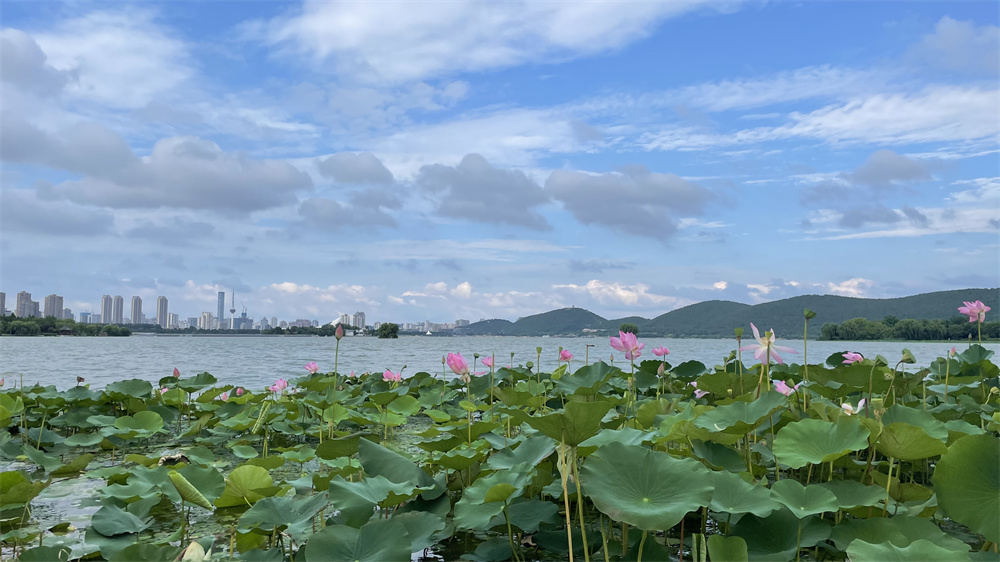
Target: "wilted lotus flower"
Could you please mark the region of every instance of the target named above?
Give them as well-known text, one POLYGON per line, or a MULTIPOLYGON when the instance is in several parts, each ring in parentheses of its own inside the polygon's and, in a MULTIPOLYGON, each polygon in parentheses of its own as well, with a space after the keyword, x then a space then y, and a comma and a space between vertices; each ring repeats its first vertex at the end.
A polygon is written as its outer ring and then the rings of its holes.
POLYGON ((568 362, 572 360, 573 359, 573 355, 567 350, 564 349, 560 351, 559 356, 559 360, 561 361, 568 362))
POLYGON ((861 361, 864 359, 862 355, 858 353, 852 352, 848 352, 843 354, 844 361, 842 363, 846 365, 861 361))
POLYGON ((316 362, 310 362, 303 366, 310 374, 315 374, 319 370, 316 362))
POLYGON ((845 403, 841 406, 845 414, 849 415, 853 415, 859 413, 866 403, 866 399, 861 399, 856 408, 849 403, 845 403))
POLYGON ((708 392, 706 391, 701 390, 697 388, 697 383, 694 381, 690 381, 689 385, 695 388, 694 393, 695 397, 700 399, 701 398, 708 394, 708 392))

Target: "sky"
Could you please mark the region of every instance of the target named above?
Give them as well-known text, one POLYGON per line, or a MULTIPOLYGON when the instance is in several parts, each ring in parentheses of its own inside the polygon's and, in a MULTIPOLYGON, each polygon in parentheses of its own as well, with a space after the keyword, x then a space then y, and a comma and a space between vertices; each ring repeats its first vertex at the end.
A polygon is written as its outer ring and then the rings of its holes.
POLYGON ((654 316, 697 302, 718 299, 754 304, 809 293, 881 298, 1000 284, 1000 12, 994 2, 463 2, 84 2, 3 2, 0 119, 2 202, 0 285, 10 304, 17 291, 62 295, 74 312, 99 309, 101 294, 141 296, 149 316, 159 294, 182 319, 215 309, 217 290, 232 291, 251 317, 330 319, 364 310, 370 323, 519 317, 573 305, 607 317, 654 316))

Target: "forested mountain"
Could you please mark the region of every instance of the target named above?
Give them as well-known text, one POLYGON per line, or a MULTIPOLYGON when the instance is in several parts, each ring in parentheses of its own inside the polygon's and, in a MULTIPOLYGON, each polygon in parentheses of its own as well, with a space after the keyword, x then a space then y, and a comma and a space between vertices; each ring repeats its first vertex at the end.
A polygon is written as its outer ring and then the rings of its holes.
POLYGON ((502 320, 478 322, 457 330, 455 334, 472 335, 578 335, 615 333, 622 322, 637 324, 641 335, 683 337, 732 337, 734 328, 744 327, 746 336, 750 337, 750 322, 762 330, 774 330, 779 337, 787 339, 801 338, 803 331, 803 311, 808 308, 818 314, 809 324, 809 338, 820 338, 823 324, 839 324, 853 318, 864 318, 878 322, 889 316, 898 319, 949 319, 958 315, 957 309, 965 301, 980 300, 992 307, 986 318, 987 322, 1000 320, 1000 289, 967 289, 929 293, 890 299, 871 299, 824 295, 805 295, 754 305, 725 301, 708 301, 691 305, 661 315, 649 320, 639 317, 607 320, 583 308, 565 308, 522 318, 512 323, 502 320))

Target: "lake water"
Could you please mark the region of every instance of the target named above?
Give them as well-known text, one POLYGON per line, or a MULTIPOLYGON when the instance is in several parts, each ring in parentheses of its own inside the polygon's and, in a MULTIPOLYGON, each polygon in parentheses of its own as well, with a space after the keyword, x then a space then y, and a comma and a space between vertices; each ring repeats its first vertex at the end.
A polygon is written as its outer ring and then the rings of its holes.
MULTIPOLYGON (((95 390, 119 379, 140 378, 155 382, 178 368, 185 377, 207 370, 223 383, 262 388, 280 377, 288 379, 305 375, 304 364, 314 360, 324 372, 333 370, 336 339, 322 337, 213 336, 207 337, 134 336, 123 338, 91 337, 0 337, 0 374, 9 384, 23 376, 25 385, 37 383, 65 388, 75 385, 77 376, 82 376, 95 390)), ((550 371, 558 366, 557 357, 560 345, 574 354, 573 368, 582 366, 588 349, 591 362, 616 354, 616 364, 625 364, 623 355, 611 349, 607 338, 563 338, 479 336, 459 337, 404 336, 392 341, 370 337, 345 337, 340 341, 339 369, 341 373, 405 369, 404 376, 421 371, 441 373, 443 355, 458 351, 472 363, 473 353, 495 354, 498 366, 510 365, 512 351, 514 366, 536 360, 536 347, 542 347, 541 369, 550 371)), ((913 342, 808 342, 809 362, 817 364, 833 353, 845 350, 858 351, 868 358, 880 353, 891 361, 899 358, 902 348, 910 348, 922 368, 948 351, 952 344, 913 342)), ((653 358, 651 349, 662 344, 672 352, 667 358, 672 365, 694 359, 710 366, 721 363, 736 346, 736 339, 672 339, 639 337, 646 345, 641 359, 653 358)), ((799 353, 788 360, 802 363, 802 340, 780 340, 776 343, 796 349, 799 353)), ((745 364, 753 363, 752 351, 743 353, 745 364)), ((1000 344, 986 344, 987 348, 1000 353, 1000 344)))

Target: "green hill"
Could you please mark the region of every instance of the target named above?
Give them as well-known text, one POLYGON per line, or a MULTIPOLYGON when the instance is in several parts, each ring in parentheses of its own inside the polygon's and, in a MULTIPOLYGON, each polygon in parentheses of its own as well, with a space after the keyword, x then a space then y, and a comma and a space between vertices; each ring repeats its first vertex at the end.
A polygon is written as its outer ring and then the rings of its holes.
POLYGON ((780 338, 793 339, 801 338, 803 327, 803 310, 807 308, 817 313, 817 317, 809 322, 809 338, 819 338, 823 323, 840 323, 858 317, 878 322, 886 317, 945 320, 959 315, 957 309, 965 301, 980 300, 992 307, 986 321, 1000 320, 1000 288, 944 291, 890 299, 871 299, 824 295, 805 295, 755 305, 715 300, 698 303, 666 313, 649 320, 637 316, 608 320, 583 308, 566 308, 520 318, 512 323, 506 320, 490 320, 474 323, 456 330, 456 335, 554 335, 615 334, 622 322, 637 324, 641 336, 704 337, 732 337, 734 328, 744 327, 746 337, 752 337, 749 330, 751 321, 761 330, 773 330, 780 338))

